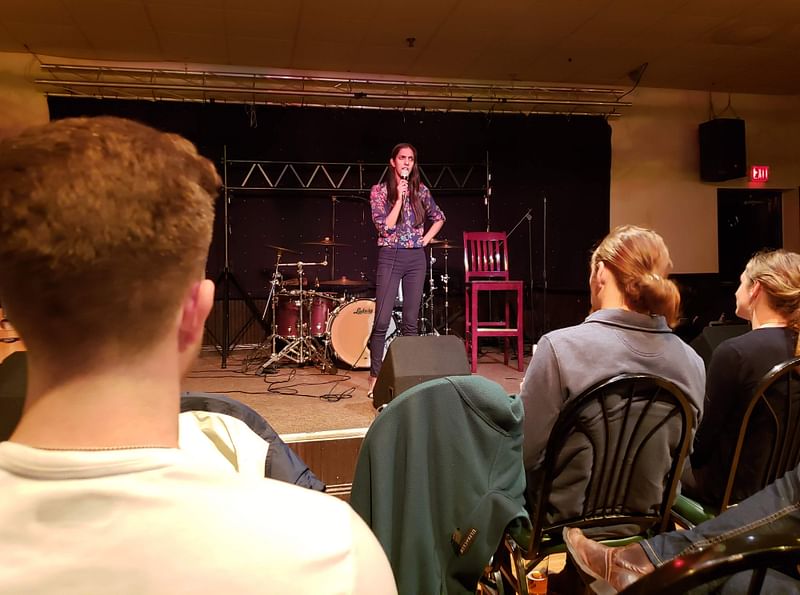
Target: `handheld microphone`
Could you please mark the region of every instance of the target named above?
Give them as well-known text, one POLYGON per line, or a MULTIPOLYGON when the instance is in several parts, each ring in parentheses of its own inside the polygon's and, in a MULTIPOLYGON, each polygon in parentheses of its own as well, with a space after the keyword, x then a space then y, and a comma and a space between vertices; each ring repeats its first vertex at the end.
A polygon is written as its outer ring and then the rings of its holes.
MULTIPOLYGON (((405 167, 401 169, 401 171, 400 176, 402 180, 408 181, 410 173, 408 168, 405 167)), ((404 200, 407 198, 407 191, 403 191, 402 196, 404 200)))

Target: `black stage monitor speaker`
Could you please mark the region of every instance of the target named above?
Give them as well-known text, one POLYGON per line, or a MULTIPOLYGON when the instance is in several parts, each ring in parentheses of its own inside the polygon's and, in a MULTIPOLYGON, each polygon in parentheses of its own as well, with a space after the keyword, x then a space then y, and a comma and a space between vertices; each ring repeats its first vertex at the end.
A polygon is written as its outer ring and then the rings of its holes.
POLYGON ((454 335, 438 336, 402 336, 395 339, 389 347, 373 390, 373 406, 378 408, 387 403, 407 389, 428 380, 446 376, 463 375, 471 375, 471 370, 466 354, 464 342, 454 335))
POLYGON ((746 173, 746 154, 745 123, 743 119, 719 118, 699 124, 700 160, 700 171, 701 181, 715 182, 744 177, 746 173))
POLYGON ((751 330, 750 324, 743 323, 741 324, 723 324, 711 325, 704 328, 701 334, 696 337, 690 344, 693 349, 701 356, 707 369, 710 362, 712 353, 720 343, 726 340, 743 334, 751 330))

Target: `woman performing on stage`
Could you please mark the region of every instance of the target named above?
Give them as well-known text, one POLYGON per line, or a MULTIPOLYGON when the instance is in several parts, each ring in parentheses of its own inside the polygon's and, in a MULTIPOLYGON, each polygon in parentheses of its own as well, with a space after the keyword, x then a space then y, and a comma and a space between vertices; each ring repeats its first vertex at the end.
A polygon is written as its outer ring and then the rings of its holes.
POLYGON ((428 188, 420 182, 416 149, 408 143, 400 143, 392 149, 386 181, 372 187, 370 198, 372 218, 378 232, 377 244, 379 248, 376 278, 376 304, 374 321, 369 343, 371 362, 369 384, 370 397, 382 363, 387 329, 401 281, 403 290, 402 335, 418 335, 418 321, 426 270, 426 260, 424 248, 435 236, 444 224, 445 216, 435 203, 428 188), (426 219, 432 222, 426 234, 423 227, 426 219))

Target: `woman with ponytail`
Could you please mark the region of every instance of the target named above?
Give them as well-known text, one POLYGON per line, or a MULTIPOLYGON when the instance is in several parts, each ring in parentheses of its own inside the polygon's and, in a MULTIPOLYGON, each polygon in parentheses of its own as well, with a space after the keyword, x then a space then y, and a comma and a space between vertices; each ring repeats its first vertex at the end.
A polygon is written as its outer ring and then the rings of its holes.
MULTIPOLYGON (((735 294, 737 316, 751 322, 751 332, 724 341, 714 350, 709 364, 704 419, 698 430, 691 459, 691 470, 687 469, 683 479, 683 493, 706 504, 719 505, 725 488, 739 431, 745 410, 759 382, 775 365, 800 355, 798 336, 800 329, 800 255, 785 250, 756 253, 747 264, 740 278, 740 284, 735 294)), ((750 495, 760 488, 759 472, 760 445, 773 442, 772 435, 758 435, 759 424, 755 424, 756 431, 748 437, 749 448, 743 453, 731 501, 736 502, 750 495)))
MULTIPOLYGON (((653 231, 634 226, 621 226, 605 237, 591 256, 589 281, 592 312, 582 324, 547 333, 539 340, 521 386, 520 394, 525 410, 523 450, 529 493, 538 489, 536 474, 543 462, 545 448, 552 428, 565 405, 594 384, 622 373, 648 373, 670 380, 681 388, 695 408, 698 420, 702 412, 705 378, 704 366, 700 357, 670 330, 679 313, 680 297, 677 287, 668 277, 672 264, 667 247, 660 235, 653 231)), ((553 482, 550 500, 553 521, 580 513, 584 487, 576 478, 585 478, 589 474, 578 469, 565 469, 553 482)), ((637 498, 647 507, 661 500, 661 484, 670 461, 653 461, 653 485, 642 486, 637 498)))

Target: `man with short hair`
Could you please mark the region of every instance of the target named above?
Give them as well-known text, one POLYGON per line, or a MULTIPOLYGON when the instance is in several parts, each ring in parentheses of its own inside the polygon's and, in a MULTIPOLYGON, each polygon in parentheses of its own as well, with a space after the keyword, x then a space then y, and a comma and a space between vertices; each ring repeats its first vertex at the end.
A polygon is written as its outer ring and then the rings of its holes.
POLYGON ((177 448, 180 380, 198 354, 205 320, 215 299, 213 282, 203 279, 219 178, 213 167, 187 140, 126 120, 107 118, 59 120, 0 142, 0 300, 28 346, 29 378, 24 414, 9 442, 0 443, 0 592, 219 593, 396 593, 387 559, 370 530, 346 504, 331 497, 272 480, 245 478, 204 468, 177 448))

